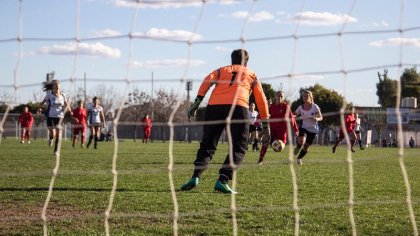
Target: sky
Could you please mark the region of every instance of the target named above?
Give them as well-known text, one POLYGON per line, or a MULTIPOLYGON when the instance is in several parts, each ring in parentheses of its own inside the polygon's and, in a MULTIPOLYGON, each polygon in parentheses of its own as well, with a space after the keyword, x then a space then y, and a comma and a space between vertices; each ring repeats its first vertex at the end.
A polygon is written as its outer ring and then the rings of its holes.
POLYGON ((199 85, 205 76, 219 67, 230 64, 230 54, 233 49, 245 48, 251 56, 247 67, 256 72, 261 82, 271 84, 275 90, 284 90, 291 102, 299 97, 299 89, 318 84, 338 92, 356 106, 377 106, 376 85, 378 81, 378 73, 383 74, 387 69, 389 78, 398 79, 404 69, 420 65, 420 0, 385 0, 353 1, 311 0, 307 1, 289 0, 227 0, 223 1, 181 0, 166 1, 138 0, 0 0, 0 99, 11 98, 11 103, 24 103, 38 99, 42 96, 41 83, 45 80, 46 74, 54 71, 56 78, 62 80, 64 92, 74 97, 80 94, 79 88, 84 88, 84 78, 86 78, 86 90, 91 94, 101 84, 113 89, 117 94, 126 94, 137 89, 148 94, 160 89, 174 91, 184 98, 187 94, 185 82, 190 79, 193 83, 191 99, 196 95, 199 85))

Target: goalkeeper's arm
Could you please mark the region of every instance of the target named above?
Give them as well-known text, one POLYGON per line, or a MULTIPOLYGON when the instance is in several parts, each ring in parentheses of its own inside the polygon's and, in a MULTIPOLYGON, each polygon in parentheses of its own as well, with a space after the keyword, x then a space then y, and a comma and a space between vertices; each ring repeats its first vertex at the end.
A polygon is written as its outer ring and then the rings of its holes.
POLYGON ((198 95, 188 109, 187 113, 189 120, 190 118, 195 116, 195 113, 204 97, 199 95, 198 95))

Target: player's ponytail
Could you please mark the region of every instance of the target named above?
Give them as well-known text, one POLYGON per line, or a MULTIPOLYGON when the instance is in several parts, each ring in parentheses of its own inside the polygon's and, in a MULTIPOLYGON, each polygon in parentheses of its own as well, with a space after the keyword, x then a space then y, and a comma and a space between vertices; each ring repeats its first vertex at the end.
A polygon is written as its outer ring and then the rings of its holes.
POLYGON ((57 80, 49 80, 51 81, 47 81, 43 82, 43 90, 44 92, 48 92, 53 91, 54 84, 59 84, 59 81, 57 80))

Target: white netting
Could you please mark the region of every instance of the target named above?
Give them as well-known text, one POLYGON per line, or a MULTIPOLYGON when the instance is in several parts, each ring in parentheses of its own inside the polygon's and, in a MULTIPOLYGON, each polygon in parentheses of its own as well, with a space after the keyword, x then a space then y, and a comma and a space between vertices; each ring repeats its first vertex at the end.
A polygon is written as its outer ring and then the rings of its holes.
MULTIPOLYGON (((331 77, 325 83, 332 82, 348 101, 358 98, 348 81, 368 72, 374 72, 387 68, 398 76, 404 68, 420 65, 419 61, 403 46, 408 45, 418 46, 420 27, 417 22, 410 21, 411 25, 406 25, 405 21, 418 15, 418 3, 414 1, 395 1, 388 10, 393 22, 382 22, 384 27, 377 30, 370 27, 348 27, 355 21, 354 14, 357 9, 362 19, 365 14, 376 14, 376 9, 361 11, 359 7, 375 7, 384 4, 379 1, 365 5, 357 1, 341 3, 317 3, 303 2, 222 0, 216 1, 140 1, 118 0, 112 3, 97 1, 62 1, 72 9, 59 9, 55 3, 41 13, 55 12, 51 15, 58 17, 61 11, 71 11, 74 22, 61 25, 58 18, 56 32, 42 29, 42 21, 36 29, 26 28, 28 24, 25 15, 32 21, 36 15, 29 14, 36 3, 22 0, 0 2, 3 16, 9 17, 6 11, 13 12, 17 18, 3 18, 3 24, 16 28, 0 35, 0 46, 5 53, 14 54, 16 61, 6 63, 0 87, 4 92, 3 99, 7 106, 1 122, 0 132, 7 133, 6 121, 12 107, 29 100, 30 89, 40 90, 42 84, 31 77, 30 63, 41 64, 37 61, 44 55, 67 55, 62 69, 67 73, 60 73, 59 79, 66 87, 70 100, 74 102, 81 97, 77 87, 84 84, 86 97, 86 82, 91 88, 99 83, 115 86, 120 93, 112 101, 116 112, 113 117, 114 150, 112 164, 113 183, 105 216, 104 224, 106 236, 110 234, 109 223, 118 184, 118 130, 121 125, 133 125, 136 121, 120 122, 123 110, 130 97, 129 92, 139 87, 143 91, 152 91, 149 96, 153 108, 153 97, 157 87, 174 89, 178 95, 178 100, 173 103, 167 120, 160 120, 154 125, 167 125, 170 129, 168 148, 168 172, 171 195, 174 207, 173 218, 173 233, 177 236, 179 213, 176 189, 173 177, 174 165, 173 149, 175 144, 177 127, 186 123, 175 121, 175 115, 185 109, 185 88, 188 82, 199 84, 206 73, 229 62, 226 52, 219 57, 206 52, 210 46, 216 46, 220 51, 230 51, 231 47, 251 49, 250 65, 260 76, 261 82, 273 84, 274 89, 283 88, 291 98, 296 98, 299 87, 311 84, 301 78, 331 77), (370 38, 372 44, 395 44, 400 46, 390 54, 381 51, 387 59, 381 61, 368 57, 363 59, 357 51, 365 47, 353 49, 351 45, 358 45, 362 36, 389 35, 389 41, 370 38), (88 34, 88 25, 110 18, 123 16, 126 21, 125 27, 118 32, 108 28, 114 26, 98 25, 108 30, 99 35, 88 34), (163 25, 169 24, 160 18, 159 13, 167 15, 171 8, 179 10, 165 21, 180 21, 180 25, 189 23, 189 31, 150 28, 153 22, 163 25), (168 66, 181 65, 182 70, 170 70, 157 75, 152 68, 159 68, 156 51, 168 51, 168 57, 162 63, 168 66), (112 62, 106 62, 98 69, 96 63, 89 64, 97 59, 91 55, 111 58, 118 57, 125 58, 116 73, 108 68, 116 65, 112 62), (258 29, 255 22, 280 16, 277 24, 270 24, 257 35, 249 33, 258 29), (306 9, 316 9, 319 13, 325 11, 322 7, 328 4, 337 4, 336 8, 345 13, 327 14, 326 22, 323 15, 306 9), (335 27, 319 30, 307 27, 311 19, 325 25, 328 20, 336 20, 335 27), (202 61, 193 58, 198 56, 215 58, 208 70, 195 69, 195 65, 203 65, 202 61), (107 11, 97 16, 85 16, 82 11, 94 7, 107 11), (230 17, 222 14, 216 6, 237 12, 230 17), (225 19, 225 25, 212 25, 212 21, 219 17, 225 19), (318 52, 317 47, 323 48, 327 55, 313 55, 311 50, 318 52), (79 76, 87 69, 91 71, 100 70, 105 71, 79 76), (263 65, 252 66, 252 60, 265 61, 263 65), (190 16, 181 9, 197 9, 190 16), (283 9, 298 12, 294 15, 287 16, 283 9), (270 5, 276 7, 268 12, 262 9, 270 5), (239 23, 232 25, 233 17, 240 18, 239 23), (205 36, 201 27, 211 28, 205 36), (123 56, 117 46, 125 47, 123 56), (156 42, 156 48, 151 48, 149 42, 156 42), (12 51, 6 49, 9 45, 13 45, 12 51), (174 54, 183 60, 171 58, 174 54), (285 24, 290 31, 281 29, 285 24), (137 67, 142 68, 142 72, 136 72, 137 67), (31 48, 39 48, 34 53, 31 48), (94 50, 102 51, 95 55, 94 50), (294 7, 285 7, 289 3, 294 7), (270 73, 264 71, 270 67, 270 73), (114 46, 106 46, 104 42, 114 46)), ((401 91, 397 97, 398 140, 400 151, 400 168, 405 182, 407 208, 414 235, 418 235, 411 194, 410 183, 404 163, 404 140, 399 104, 401 91)), ((292 145, 288 147, 289 165, 293 186, 293 207, 295 214, 295 235, 299 235, 300 215, 298 189, 292 145)), ((347 152, 349 194, 348 199, 349 218, 353 236, 357 234, 354 212, 354 179, 352 153, 347 152)), ((60 158, 58 156, 41 216, 44 227, 44 235, 48 235, 48 208, 54 188, 55 181, 60 169, 60 158)), ((236 197, 231 195, 232 235, 238 235, 236 197)), ((228 118, 226 122, 228 142, 231 140, 228 118)), ((344 127, 344 105, 340 113, 342 125, 344 127)), ((44 66, 45 72, 61 69, 44 66)), ((236 171, 231 186, 236 187, 236 171)), ((375 93, 367 89, 358 94, 375 93)), ((289 131, 289 143, 293 143, 292 136, 289 131)), ((364 83, 366 79, 357 79, 358 83, 364 83)), ((232 147, 228 152, 232 158, 232 147)), ((366 105, 377 104, 369 101, 366 105)), ((350 138, 346 135, 347 144, 350 138)))

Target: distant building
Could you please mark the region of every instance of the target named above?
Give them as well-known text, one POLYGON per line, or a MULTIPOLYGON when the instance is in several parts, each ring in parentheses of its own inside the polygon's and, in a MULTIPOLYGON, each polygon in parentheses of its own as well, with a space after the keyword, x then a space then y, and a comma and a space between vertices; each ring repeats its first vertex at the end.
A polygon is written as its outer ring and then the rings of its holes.
MULTIPOLYGON (((389 146, 397 146, 398 117, 396 108, 389 108, 385 109, 380 107, 355 107, 356 111, 362 119, 362 127, 365 131, 362 133, 366 136, 365 132, 371 129, 371 140, 372 144, 381 145, 386 143, 389 146)), ((399 111, 403 133, 403 146, 408 147, 410 138, 413 137, 416 144, 420 141, 420 109, 417 108, 417 98, 403 98, 399 111)))

